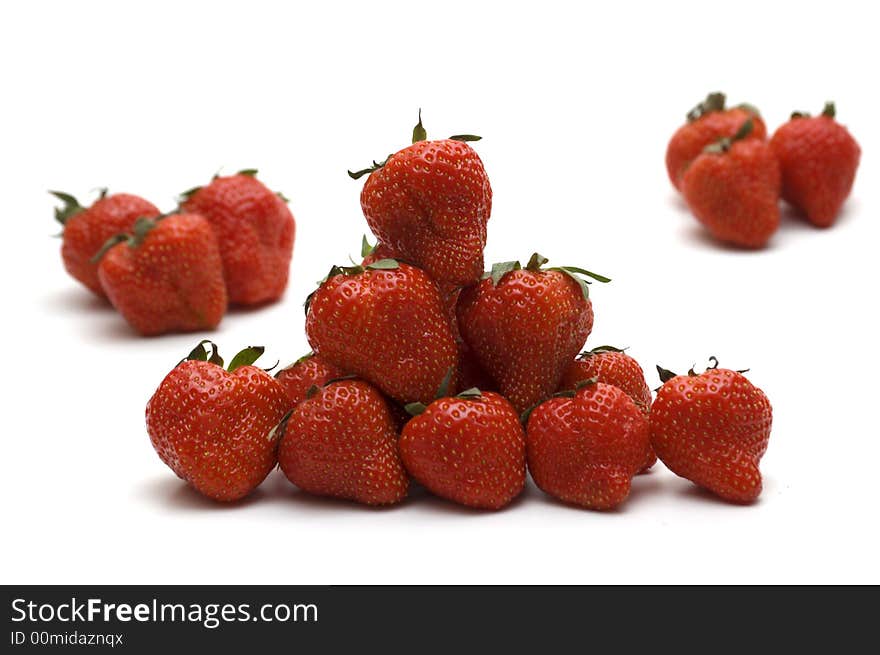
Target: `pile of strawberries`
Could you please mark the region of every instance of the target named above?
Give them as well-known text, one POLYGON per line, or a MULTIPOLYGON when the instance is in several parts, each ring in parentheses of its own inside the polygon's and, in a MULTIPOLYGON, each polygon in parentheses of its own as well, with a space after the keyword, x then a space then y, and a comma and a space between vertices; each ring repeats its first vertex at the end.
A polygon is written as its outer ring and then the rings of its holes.
POLYGON ((762 484, 758 466, 770 436, 771 408, 766 396, 739 372, 718 368, 715 360, 706 372, 676 376, 660 369, 665 382, 653 401, 640 365, 623 351, 607 346, 580 353, 592 329, 594 315, 587 282, 610 280, 578 267, 547 267, 547 259, 535 253, 524 266, 516 260, 493 265, 484 275, 483 255, 493 195, 482 161, 468 142, 478 139, 468 134, 430 142, 419 119, 411 145, 351 177, 369 174, 361 195, 362 210, 379 243, 364 248, 362 264, 333 267, 306 302, 306 334, 313 352, 273 375, 253 364, 264 349, 251 347, 236 355, 226 368, 213 343, 203 341, 165 377, 145 409, 148 434, 161 459, 180 477, 211 498, 230 502, 251 493, 277 464, 291 482, 305 492, 380 506, 404 500, 412 479, 436 495, 466 506, 496 510, 508 505, 523 491, 528 471, 541 490, 567 503, 596 510, 615 508, 627 498, 633 477, 661 459, 672 471, 734 502, 750 502, 759 496, 762 484))
POLYGON ((682 192, 691 211, 716 239, 745 248, 763 248, 778 228, 780 221, 779 201, 780 195, 813 225, 826 228, 833 224, 852 188, 860 158, 860 147, 846 128, 835 121, 835 104, 827 103, 819 116, 812 117, 802 112, 793 113, 789 121, 779 127, 768 142, 766 127, 757 110, 749 104, 726 109, 724 93, 712 93, 687 114, 687 123, 678 129, 669 142, 666 154, 666 165, 669 177, 676 189, 682 192))
POLYGON ((220 323, 229 303, 250 306, 278 300, 286 288, 295 235, 295 221, 282 194, 274 193, 256 178, 257 171, 251 169, 229 176, 215 176, 209 184, 184 192, 175 211, 164 215, 153 204, 137 196, 123 193, 109 195, 105 189, 91 206, 84 208, 70 193, 50 192, 65 204, 54 212, 63 227, 61 255, 67 272, 100 297, 106 297, 132 327, 144 336, 172 332, 212 330, 220 323))

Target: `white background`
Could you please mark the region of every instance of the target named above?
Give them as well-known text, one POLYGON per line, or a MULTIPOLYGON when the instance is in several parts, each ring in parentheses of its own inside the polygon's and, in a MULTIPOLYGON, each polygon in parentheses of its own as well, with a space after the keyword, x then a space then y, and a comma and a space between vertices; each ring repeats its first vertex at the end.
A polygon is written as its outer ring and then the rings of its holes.
POLYGON ((595 3, 373 2, 302 8, 280 3, 16 3, 0 9, 0 183, 2 189, 4 322, 1 579, 5 583, 197 583, 880 582, 877 548, 878 486, 876 263, 878 242, 876 28, 868 3, 595 3), (761 502, 748 508, 720 503, 662 468, 636 480, 631 499, 617 512, 593 513, 558 505, 532 487, 508 510, 495 514, 471 512, 418 493, 398 508, 378 510, 303 496, 276 473, 247 501, 227 508, 203 500, 177 480, 152 451, 142 420, 145 403, 164 375, 202 334, 142 339, 62 271, 49 187, 84 195, 97 186, 139 193, 168 210, 176 193, 205 181, 216 171, 259 166, 262 179, 288 196, 299 225, 291 281, 285 300, 262 311, 233 311, 212 336, 228 356, 250 343, 267 345, 265 364, 290 361, 306 351, 301 301, 330 265, 356 253, 365 224, 359 206, 360 183, 344 174, 406 145, 419 106, 430 137, 472 131, 496 192, 486 262, 544 253, 554 263, 584 266, 615 278, 611 285, 592 287, 597 326, 589 343, 630 346, 656 387, 655 362, 680 371, 715 354, 730 368, 751 367, 750 378, 769 394, 775 413, 761 502), (772 130, 794 109, 818 110, 830 98, 864 150, 854 192, 837 227, 822 232, 788 217, 767 251, 741 253, 708 242, 668 183, 663 161, 666 142, 692 105, 713 89, 759 106, 772 130))

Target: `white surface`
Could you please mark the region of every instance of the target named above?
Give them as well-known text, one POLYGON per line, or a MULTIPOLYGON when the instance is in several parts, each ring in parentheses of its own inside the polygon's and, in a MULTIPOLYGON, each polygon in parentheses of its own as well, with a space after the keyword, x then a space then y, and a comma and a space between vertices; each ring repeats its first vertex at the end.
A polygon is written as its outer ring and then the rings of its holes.
POLYGON ((704 3, 624 5, 455 3, 349 3, 346 9, 282 7, 281 3, 58 3, 5 4, 0 11, 1 177, 4 194, 3 444, 1 578, 4 583, 709 582, 880 582, 877 553, 876 298, 878 99, 871 71, 879 53, 869 6, 863 3, 742 3, 717 9, 704 3), (201 335, 141 339, 69 277, 61 267, 48 187, 83 195, 96 186, 139 193, 168 209, 176 193, 206 180, 218 168, 260 167, 262 179, 288 194, 299 225, 290 287, 284 302, 259 312, 233 312, 212 336, 228 356, 247 344, 267 344, 266 362, 292 360, 306 350, 301 302, 330 265, 356 253, 365 224, 358 203, 361 185, 344 174, 405 145, 420 105, 429 137, 474 132, 495 192, 486 262, 544 253, 555 263, 582 265, 615 278, 612 285, 592 287, 597 326, 589 343, 629 345, 656 385, 653 363, 681 370, 714 354, 728 367, 751 367, 750 378, 768 393, 775 411, 761 502, 745 509, 716 502, 662 468, 637 480, 632 498, 617 512, 602 514, 561 507, 532 488, 511 509, 494 515, 470 512, 420 494, 397 508, 379 511, 304 497, 275 473, 250 501, 231 508, 203 501, 179 482, 153 453, 143 425, 143 407, 160 380, 201 335), (666 141, 695 101, 716 88, 760 106, 771 130, 795 108, 817 111, 830 98, 864 149, 855 191, 838 226, 823 232, 788 219, 767 251, 744 254, 707 242, 667 182, 663 161, 666 141))

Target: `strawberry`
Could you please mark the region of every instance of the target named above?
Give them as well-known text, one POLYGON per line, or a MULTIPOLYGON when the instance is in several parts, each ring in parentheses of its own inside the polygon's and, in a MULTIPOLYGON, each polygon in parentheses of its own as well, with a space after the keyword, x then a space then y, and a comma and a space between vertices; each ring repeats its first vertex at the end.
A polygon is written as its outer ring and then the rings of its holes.
POLYGON ((381 260, 365 266, 333 267, 325 280, 307 301, 306 331, 310 346, 325 362, 368 380, 397 402, 429 401, 449 369, 457 366, 457 348, 436 284, 420 269, 394 260, 381 260))
POLYGON ((320 357, 310 352, 276 373, 275 378, 287 393, 293 406, 303 401, 309 389, 313 386, 322 386, 331 380, 345 376, 346 372, 325 361, 320 357))
POLYGON ((146 425, 152 444, 162 461, 199 492, 218 501, 233 501, 248 495, 261 483, 276 464, 277 426, 286 412, 289 402, 284 390, 268 373, 252 365, 264 350, 260 347, 250 347, 237 354, 225 370, 215 345, 208 341, 203 341, 165 377, 146 406, 146 425), (211 354, 209 358, 204 344, 211 344, 211 354))
POLYGON ((217 233, 230 303, 243 305, 254 305, 278 300, 286 288, 295 237, 295 222, 284 197, 270 190, 256 178, 257 170, 244 170, 234 175, 214 178, 208 185, 191 189, 182 195, 181 209, 201 214, 212 224, 217 233))
POLYGON ((146 336, 176 331, 210 330, 218 325, 226 311, 227 297, 222 274, 222 264, 215 234, 209 223, 198 214, 173 214, 155 219, 141 218, 136 221, 132 234, 124 234, 111 238, 94 258, 100 262, 98 272, 100 282, 112 304, 135 330, 146 336))
POLYGON ((772 420, 772 408, 765 394, 738 371, 717 368, 717 359, 711 358, 713 365, 703 373, 697 374, 692 370, 686 375, 678 375, 657 367, 664 385, 659 389, 651 411, 651 442, 658 456, 670 470, 725 499, 735 502, 748 503, 756 500, 762 489, 762 479, 759 469, 759 462, 767 448, 772 420))
POLYGON ((404 427, 400 440, 400 453, 407 471, 420 483, 436 495, 466 506, 496 510, 504 507, 520 494, 525 484, 525 439, 518 415, 511 404, 499 394, 471 389, 456 396, 439 398, 426 407, 418 403, 408 405, 407 409, 416 415, 404 427))
POLYGON ((309 494, 347 499, 370 505, 386 505, 400 502, 407 494, 408 480, 398 453, 396 428, 385 402, 378 390, 364 381, 350 379, 332 382, 322 388, 312 387, 309 396, 293 409, 283 429, 284 433, 279 446, 278 457, 280 468, 293 484, 309 494))
POLYGON ((563 392, 537 406, 527 415, 526 434, 528 466, 535 483, 545 492, 565 502, 596 510, 611 509, 623 502, 629 494, 633 476, 642 468, 649 451, 649 423, 644 414, 628 395, 617 387, 592 379, 575 391, 563 392))
POLYGON ((702 152, 705 147, 723 138, 731 138, 746 120, 751 119, 754 127, 748 137, 762 140, 766 139, 766 127, 757 110, 750 105, 744 104, 729 109, 725 108, 725 95, 721 93, 710 93, 705 100, 692 109, 687 115, 687 122, 676 131, 668 145, 666 155, 666 166, 669 177, 676 189, 682 190, 682 177, 689 166, 702 152))
POLYGON ((483 268, 483 252, 487 235, 486 226, 491 213, 492 193, 488 178, 478 154, 466 142, 480 139, 470 135, 461 135, 442 140, 428 141, 420 116, 418 124, 413 132, 412 144, 369 168, 349 175, 355 179, 369 173, 361 194, 361 206, 371 230, 399 259, 420 267, 436 282, 461 286, 478 280, 483 268))
MULTIPOLYGON (((464 390, 476 387, 484 390, 497 390, 494 382, 481 366, 467 345, 461 338, 458 328, 456 313, 456 308, 462 287, 441 282, 438 286, 445 311, 450 323, 455 340, 458 346, 458 369, 455 378, 458 382, 457 389, 464 390)), ((366 266, 379 260, 388 258, 400 261, 399 257, 391 249, 381 242, 371 245, 365 235, 362 241, 361 254, 362 260, 361 265, 366 266)))
POLYGON ((747 248, 762 248, 778 228, 779 214, 780 173, 778 164, 766 141, 746 138, 753 128, 752 120, 747 120, 732 139, 725 138, 705 148, 703 154, 697 157, 684 174, 682 188, 686 202, 696 217, 716 239, 747 248))
MULTIPOLYGON (((567 369, 557 391, 564 391, 575 389, 579 384, 594 378, 598 381, 618 387, 628 395, 647 418, 649 417, 652 396, 641 367, 635 359, 626 354, 624 350, 609 346, 600 346, 589 351, 583 352, 567 369)), ((646 471, 656 463, 656 455, 649 449, 649 454, 640 471, 646 471)))
POLYGON ((108 194, 105 188, 97 201, 87 208, 82 207, 74 196, 58 191, 49 192, 64 203, 64 207, 55 209, 55 218, 63 227, 61 252, 64 265, 69 274, 101 298, 106 296, 98 279, 98 264, 90 261, 108 239, 120 233, 130 231, 139 217, 156 217, 160 212, 153 204, 137 196, 128 194, 108 194))
POLYGON ((814 117, 798 112, 792 114, 791 120, 778 128, 770 142, 770 147, 780 163, 782 178, 782 198, 802 211, 810 222, 819 227, 827 227, 833 224, 852 188, 859 162, 861 151, 858 144, 845 127, 835 121, 835 104, 828 102, 820 116, 814 117))
POLYGON ((519 262, 506 262, 495 265, 480 283, 462 290, 457 309, 458 325, 462 337, 484 369, 498 385, 500 392, 521 412, 546 398, 556 391, 565 371, 590 334, 593 323, 593 312, 586 281, 577 276, 582 274, 606 283, 609 279, 579 268, 567 267, 542 269, 547 259, 535 253, 523 270, 519 262))

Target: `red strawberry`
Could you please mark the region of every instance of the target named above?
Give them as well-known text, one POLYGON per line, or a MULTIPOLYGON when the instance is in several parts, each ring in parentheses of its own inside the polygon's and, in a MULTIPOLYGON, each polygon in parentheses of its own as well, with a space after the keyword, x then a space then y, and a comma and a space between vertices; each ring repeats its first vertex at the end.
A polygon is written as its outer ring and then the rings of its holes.
POLYGON ((614 508, 629 496, 632 479, 644 464, 649 450, 649 423, 645 416, 628 395, 614 385, 590 382, 576 391, 565 392, 537 406, 528 416, 526 434, 529 472, 540 489, 561 500, 590 509, 602 510, 614 508))
POLYGON ((287 420, 278 453, 279 466, 290 481, 307 493, 347 499, 371 505, 394 504, 406 497, 408 481, 398 453, 395 424, 382 396, 372 385, 359 380, 335 381, 322 388, 312 388, 312 395, 295 407, 287 420))
POLYGON ((762 479, 758 466, 768 444, 772 420, 772 408, 765 394, 739 372, 717 368, 717 360, 712 358, 712 366, 702 374, 677 375, 658 367, 663 386, 659 389, 651 410, 651 442, 658 456, 671 471, 730 501, 747 503, 756 500, 762 489, 762 479))
POLYGON ((131 235, 120 235, 109 240, 95 258, 100 260, 99 279, 111 303, 134 329, 146 336, 175 331, 211 330, 218 325, 226 311, 227 297, 223 280, 221 259, 214 231, 205 219, 195 214, 173 214, 155 219, 139 218, 131 235))
POLYGON ((859 163, 861 151, 858 144, 845 127, 835 121, 835 104, 827 103, 821 115, 816 117, 797 112, 793 114, 791 120, 777 129, 770 142, 770 147, 779 161, 782 175, 782 195, 784 199, 802 211, 810 222, 821 227, 827 227, 833 224, 851 190, 859 163))
MULTIPOLYGON (((628 355, 623 350, 610 346, 602 346, 581 354, 568 368, 557 390, 564 391, 575 389, 579 384, 594 378, 598 381, 618 387, 628 395, 647 418, 649 417, 652 395, 647 383, 642 369, 636 360, 628 355)), ((652 449, 640 471, 645 471, 653 466, 657 459, 652 449)))
POLYGON ((408 472, 434 494, 467 506, 497 510, 508 504, 521 493, 525 483, 525 439, 518 415, 510 403, 498 394, 473 389, 453 397, 439 398, 426 407, 416 404, 407 407, 416 414, 405 426, 400 441, 401 456, 408 472))
POLYGON ((689 166, 702 152, 705 147, 723 138, 731 138, 745 121, 751 118, 755 127, 747 137, 762 140, 766 139, 766 127, 758 112, 754 107, 744 104, 729 109, 725 109, 725 95, 721 93, 712 93, 687 114, 687 123, 678 129, 669 142, 666 154, 666 166, 670 180, 678 190, 682 190, 682 177, 689 166))
POLYGON ((213 226, 217 233, 230 302, 245 305, 253 305, 278 300, 286 288, 295 236, 295 222, 284 197, 271 191, 256 178, 257 170, 244 170, 232 176, 214 178, 207 186, 194 188, 183 194, 182 210, 202 214, 213 226))
POLYGON ((100 297, 106 297, 98 279, 98 264, 91 261, 108 239, 120 233, 131 231, 137 218, 158 216, 160 212, 153 204, 137 196, 126 194, 107 195, 106 189, 101 192, 100 198, 87 208, 83 208, 74 196, 57 191, 49 192, 64 203, 64 208, 55 208, 55 219, 63 225, 61 253, 64 265, 68 273, 100 297))
POLYGON ((748 248, 762 248, 779 227, 779 213, 780 173, 778 164, 770 148, 765 141, 745 138, 751 130, 752 121, 747 121, 732 139, 724 139, 704 150, 703 154, 696 158, 684 175, 682 189, 688 205, 698 220, 704 224, 716 239, 748 248))
POLYGON ((500 391, 520 413, 555 392, 567 367, 582 347, 592 329, 593 312, 586 282, 576 274, 583 274, 605 283, 609 279, 581 269, 569 267, 545 269, 540 267, 549 260, 535 253, 524 270, 517 261, 493 265, 492 272, 479 283, 462 291, 457 310, 460 333, 482 366, 497 383, 500 391))
POLYGON ((322 386, 331 380, 340 378, 346 375, 345 371, 332 365, 313 353, 309 353, 276 373, 275 377, 287 393, 293 406, 305 400, 308 390, 313 386, 322 386))
MULTIPOLYGON (((458 382, 457 387, 460 391, 476 387, 482 390, 496 390, 495 383, 482 367, 461 337, 459 333, 456 315, 456 307, 461 291, 461 287, 442 282, 438 286, 446 313, 449 319, 453 334, 458 347, 458 357, 459 365, 455 378, 458 382)), ((382 259, 400 259, 391 249, 379 242, 374 246, 369 244, 365 235, 362 241, 361 255, 362 259, 361 265, 366 266, 382 259)))
POLYGON ((264 350, 260 347, 251 347, 237 354, 226 371, 213 343, 204 340, 165 377, 146 407, 146 425, 151 441, 159 456, 176 474, 206 496, 221 501, 233 501, 248 495, 261 483, 276 464, 277 435, 275 429, 285 414, 289 402, 283 389, 268 373, 252 365, 264 350), (206 343, 212 345, 210 360, 204 347, 206 343))
POLYGON ((373 233, 402 260, 420 267, 437 282, 462 285, 477 281, 483 269, 483 251, 487 238, 486 225, 491 214, 492 193, 489 181, 479 156, 466 142, 480 138, 462 134, 442 140, 428 141, 420 118, 413 134, 413 144, 388 157, 385 161, 365 170, 349 174, 356 179, 365 174, 370 174, 361 194, 361 203, 364 214, 373 233))
POLYGON ((398 402, 429 401, 448 371, 457 366, 457 350, 436 284, 420 269, 392 260, 381 260, 367 266, 333 267, 327 278, 307 301, 306 333, 313 350, 325 361, 371 382, 398 402))

